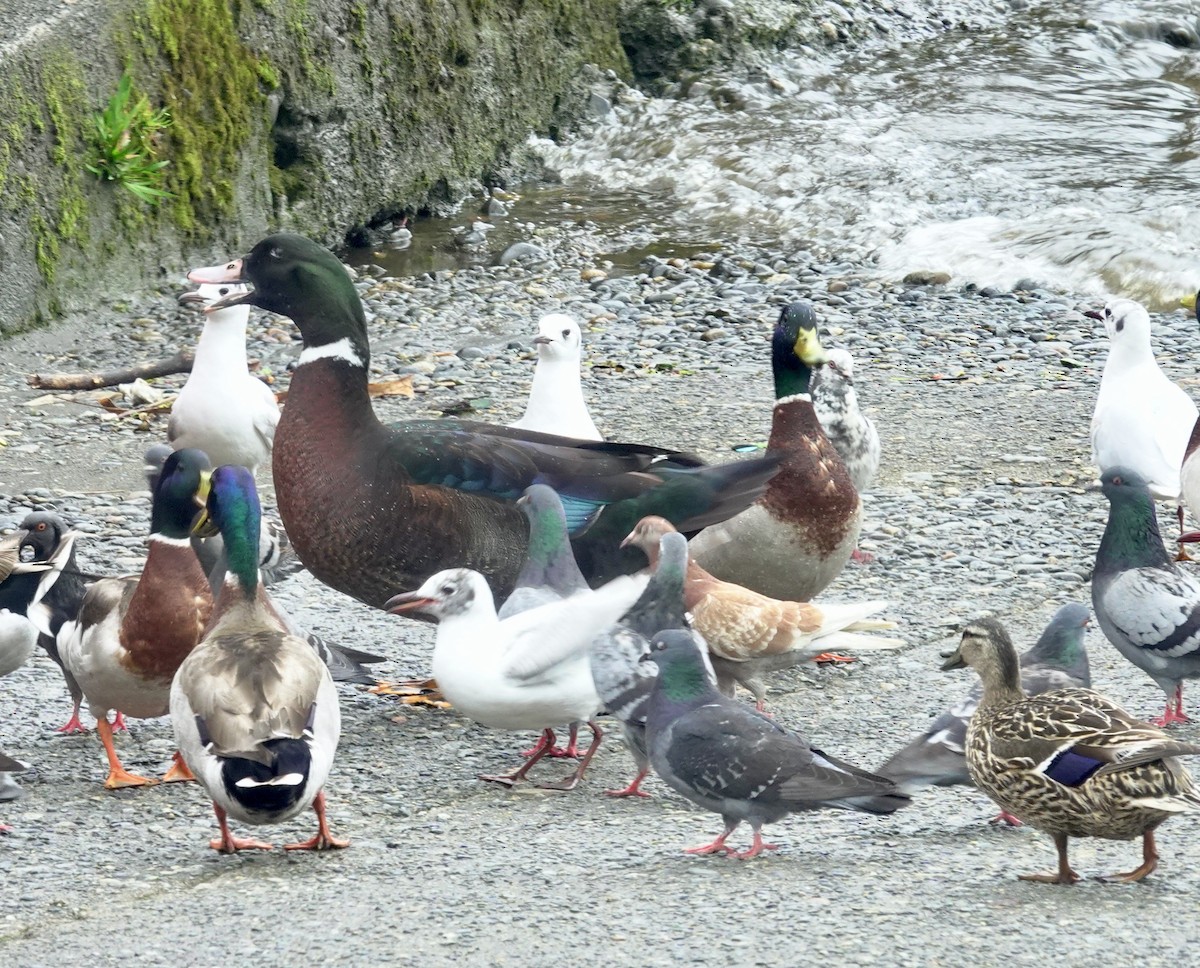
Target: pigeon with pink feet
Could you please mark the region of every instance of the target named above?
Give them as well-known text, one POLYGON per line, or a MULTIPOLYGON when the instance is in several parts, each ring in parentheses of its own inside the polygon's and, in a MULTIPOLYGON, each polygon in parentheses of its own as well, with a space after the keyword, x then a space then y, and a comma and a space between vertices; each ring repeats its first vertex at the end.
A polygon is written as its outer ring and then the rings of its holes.
POLYGON ((1192 721, 1183 711, 1183 680, 1200 677, 1200 585, 1167 555, 1159 530, 1154 500, 1146 479, 1130 469, 1115 466, 1101 473, 1101 487, 1110 504, 1108 521, 1097 554, 1092 583, 1092 602, 1101 630, 1122 655, 1152 678, 1167 696, 1164 714, 1151 722, 1159 727, 1192 721))
POLYGON ((722 853, 745 860, 777 846, 763 842, 761 828, 792 813, 827 808, 845 809, 887 815, 908 804, 910 799, 889 780, 857 768, 814 749, 805 738, 743 704, 720 693, 712 683, 703 656, 704 643, 692 632, 678 629, 661 632, 653 638, 650 656, 659 669, 647 708, 646 735, 651 764, 665 783, 694 803, 723 817, 725 829, 712 843, 689 849, 690 854, 722 853), (743 852, 733 851, 725 842, 743 820, 750 823, 754 832, 752 846, 743 852))

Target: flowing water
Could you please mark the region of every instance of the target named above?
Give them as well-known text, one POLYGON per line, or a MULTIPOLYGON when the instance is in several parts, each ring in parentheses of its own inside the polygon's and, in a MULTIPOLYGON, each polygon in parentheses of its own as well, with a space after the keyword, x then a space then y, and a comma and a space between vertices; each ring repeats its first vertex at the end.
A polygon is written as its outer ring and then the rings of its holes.
POLYGON ((571 144, 538 143, 549 167, 561 173, 562 185, 525 191, 512 216, 526 222, 571 218, 598 235, 597 251, 622 262, 646 250, 670 253, 742 239, 786 252, 809 247, 831 257, 866 263, 887 279, 915 270, 948 270, 956 281, 1008 287, 1021 278, 1080 292, 1118 292, 1164 308, 1200 284, 1200 4, 1181 0, 1094 1, 1032 6, 992 29, 951 33, 886 49, 786 54, 748 82, 697 84, 677 98, 651 99, 619 106, 599 128, 571 144))

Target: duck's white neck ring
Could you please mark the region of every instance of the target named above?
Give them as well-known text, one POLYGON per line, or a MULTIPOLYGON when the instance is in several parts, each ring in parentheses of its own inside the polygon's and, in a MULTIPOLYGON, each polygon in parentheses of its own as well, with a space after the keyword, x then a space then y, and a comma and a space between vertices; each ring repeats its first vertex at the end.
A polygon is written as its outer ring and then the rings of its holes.
POLYGON ((297 367, 324 359, 331 359, 340 360, 363 369, 365 365, 349 337, 344 337, 334 342, 312 347, 305 347, 301 353, 297 363, 297 367))

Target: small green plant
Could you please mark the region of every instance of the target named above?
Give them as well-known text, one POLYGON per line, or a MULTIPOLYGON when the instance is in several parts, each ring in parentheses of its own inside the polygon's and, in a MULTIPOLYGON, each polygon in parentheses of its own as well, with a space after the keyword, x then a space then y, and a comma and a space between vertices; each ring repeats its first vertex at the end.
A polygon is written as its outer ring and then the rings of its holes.
POLYGON ((134 98, 131 78, 127 73, 122 75, 116 90, 104 110, 94 116, 94 140, 91 160, 86 163, 87 169, 102 179, 118 183, 147 205, 157 205, 162 199, 174 197, 160 186, 169 160, 157 160, 159 133, 173 123, 166 107, 153 112, 145 95, 134 98))

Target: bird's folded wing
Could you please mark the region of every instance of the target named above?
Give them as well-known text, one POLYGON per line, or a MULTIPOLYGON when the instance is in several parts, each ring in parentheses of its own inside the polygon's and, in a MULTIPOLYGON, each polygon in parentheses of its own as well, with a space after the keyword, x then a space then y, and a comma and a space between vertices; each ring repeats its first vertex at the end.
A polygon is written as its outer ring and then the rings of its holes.
POLYGON ((1128 640, 1138 647, 1162 656, 1177 657, 1194 654, 1200 647, 1200 588, 1188 576, 1157 568, 1141 568, 1130 570, 1118 575, 1103 593, 1103 605, 1109 619, 1128 640))
POLYGON ((599 631, 617 621, 638 598, 649 579, 645 574, 618 578, 590 594, 582 594, 516 615, 502 623, 501 628, 509 640, 503 666, 506 675, 519 680, 535 679, 562 663, 575 660, 586 655, 593 638, 599 631))
POLYGON ((681 777, 700 795, 718 798, 753 799, 779 780, 812 761, 806 744, 772 721, 748 708, 722 703, 712 703, 684 713, 672 723, 667 760, 672 772, 681 777))

